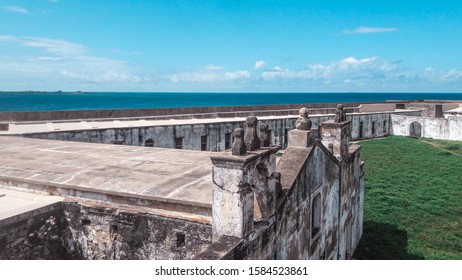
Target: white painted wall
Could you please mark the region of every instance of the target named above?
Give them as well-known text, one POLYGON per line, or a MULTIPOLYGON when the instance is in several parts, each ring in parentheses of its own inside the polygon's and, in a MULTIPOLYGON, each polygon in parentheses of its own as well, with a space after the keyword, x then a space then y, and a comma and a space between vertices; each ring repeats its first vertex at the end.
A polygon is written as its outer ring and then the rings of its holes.
POLYGON ((420 123, 422 126, 422 137, 444 140, 449 140, 462 141, 462 117, 450 116, 446 118, 437 118, 391 114, 392 126, 390 133, 392 135, 410 136, 410 127, 411 123, 415 121, 420 123))

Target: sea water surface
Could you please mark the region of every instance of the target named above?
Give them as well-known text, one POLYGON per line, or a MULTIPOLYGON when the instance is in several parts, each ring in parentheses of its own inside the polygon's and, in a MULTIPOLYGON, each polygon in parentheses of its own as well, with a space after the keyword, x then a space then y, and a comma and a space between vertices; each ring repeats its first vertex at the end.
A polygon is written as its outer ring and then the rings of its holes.
POLYGON ((73 93, 54 92, 0 92, 0 111, 40 111, 63 110, 91 110, 114 109, 149 108, 201 107, 206 106, 228 106, 251 105, 286 104, 332 103, 349 102, 376 102, 390 100, 421 100, 425 99, 442 100, 462 100, 462 93, 345 93, 212 93, 190 92, 80 92, 73 93))

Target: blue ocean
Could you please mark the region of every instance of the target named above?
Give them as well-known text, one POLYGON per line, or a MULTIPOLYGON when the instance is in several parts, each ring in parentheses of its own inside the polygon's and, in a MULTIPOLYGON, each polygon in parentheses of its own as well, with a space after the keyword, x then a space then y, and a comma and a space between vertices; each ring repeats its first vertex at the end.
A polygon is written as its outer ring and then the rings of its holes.
POLYGON ((51 93, 43 92, 0 92, 0 111, 40 111, 63 110, 91 110, 114 109, 149 108, 201 107, 206 106, 227 106, 250 105, 289 104, 328 103, 353 102, 376 102, 390 100, 421 100, 425 99, 440 100, 462 100, 462 93, 212 93, 190 92, 155 92, 151 93, 143 92, 81 92, 71 93, 55 92, 51 93))

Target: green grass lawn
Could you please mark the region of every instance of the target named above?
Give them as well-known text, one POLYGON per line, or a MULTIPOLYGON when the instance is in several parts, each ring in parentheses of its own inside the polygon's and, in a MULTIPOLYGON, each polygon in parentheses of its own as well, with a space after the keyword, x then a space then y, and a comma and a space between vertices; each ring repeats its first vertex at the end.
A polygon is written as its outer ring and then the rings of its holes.
POLYGON ((394 136, 379 140, 367 141, 362 142, 362 158, 365 162, 366 169, 364 213, 364 233, 354 256, 357 259, 462 259, 462 143, 453 141, 440 141, 429 139, 418 139, 394 136))

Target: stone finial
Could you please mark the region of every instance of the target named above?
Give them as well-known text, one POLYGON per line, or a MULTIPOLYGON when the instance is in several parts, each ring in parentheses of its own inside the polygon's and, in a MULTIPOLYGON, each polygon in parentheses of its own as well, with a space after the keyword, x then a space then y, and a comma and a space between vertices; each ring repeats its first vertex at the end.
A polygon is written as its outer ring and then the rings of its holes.
POLYGON ((306 131, 311 129, 312 123, 308 116, 308 109, 304 107, 300 109, 299 113, 299 117, 296 121, 295 125, 296 129, 300 130, 304 130, 306 131))
POLYGON ((246 147, 244 143, 244 131, 242 128, 238 128, 234 130, 234 139, 232 149, 232 155, 240 156, 246 154, 246 147))
POLYGON ((334 122, 338 123, 346 121, 346 112, 344 111, 343 104, 338 104, 335 113, 335 117, 334 122))
POLYGON ((268 147, 270 144, 270 136, 268 128, 268 125, 265 123, 263 123, 259 125, 260 131, 259 137, 260 139, 260 146, 263 147, 268 147))
POLYGON ((246 120, 247 127, 245 131, 244 141, 247 151, 252 151, 260 149, 260 141, 257 134, 257 125, 258 121, 256 117, 254 116, 248 116, 246 120))

